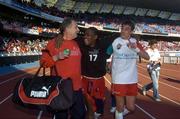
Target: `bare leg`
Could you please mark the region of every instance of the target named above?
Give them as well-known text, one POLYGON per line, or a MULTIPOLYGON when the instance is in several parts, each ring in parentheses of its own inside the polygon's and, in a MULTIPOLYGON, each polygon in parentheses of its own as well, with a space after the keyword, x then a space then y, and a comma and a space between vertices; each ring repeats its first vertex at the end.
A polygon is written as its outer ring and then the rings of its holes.
POLYGON ((135 106, 136 96, 126 96, 126 107, 129 111, 134 112, 135 110, 135 106))

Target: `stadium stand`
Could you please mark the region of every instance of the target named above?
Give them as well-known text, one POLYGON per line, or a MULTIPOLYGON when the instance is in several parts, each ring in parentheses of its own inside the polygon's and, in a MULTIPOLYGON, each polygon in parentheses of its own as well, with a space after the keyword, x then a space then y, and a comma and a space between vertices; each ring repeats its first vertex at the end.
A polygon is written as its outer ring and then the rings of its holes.
MULTIPOLYGON (((178 40, 180 36, 180 23, 178 22, 179 18, 179 14, 171 11, 166 11, 150 9, 146 8, 132 7, 122 4, 123 5, 116 4, 96 2, 80 1, 68 0, 63 0, 61 1, 57 0, 45 2, 41 0, 33 0, 35 1, 27 0, 17 0, 13 1, 9 0, 9 3, 13 2, 13 5, 18 6, 22 5, 23 9, 27 9, 34 12, 36 14, 41 17, 42 22, 38 22, 39 17, 32 15, 27 16, 25 15, 21 15, 17 16, 14 21, 10 16, 13 16, 9 12, 6 16, 9 14, 8 19, 4 19, 4 17, 0 17, 0 20, 3 26, 4 30, 19 33, 23 33, 31 35, 35 35, 45 37, 53 37, 60 32, 57 24, 57 20, 68 17, 72 17, 77 20, 80 27, 85 28, 93 26, 103 31, 120 32, 121 24, 125 19, 133 19, 135 26, 134 34, 141 35, 143 36, 142 41, 147 42, 149 38, 144 38, 150 36, 154 37, 159 40, 158 45, 159 43, 159 48, 162 52, 167 51, 179 51, 179 43, 170 41, 169 39, 178 40), (48 21, 54 20, 54 23, 48 21), (40 12, 43 16, 39 15, 40 12)), ((0 56, 7 56, 26 55, 40 53, 40 50, 44 47, 39 48, 35 47, 34 49, 26 42, 19 40, 18 39, 18 43, 11 42, 13 38, 2 37, 3 42, 7 41, 3 39, 9 39, 6 45, 1 46, 2 51, 0 56), (19 49, 24 46, 26 46, 25 48, 19 49), (26 52, 22 50, 22 49, 26 49, 26 52), (3 53, 9 54, 7 55, 3 53)), ((24 11, 13 11, 14 8, 10 9, 17 14, 22 14, 24 11)), ((1 15, 4 16, 3 12, 2 10, 1 15)), ((34 43, 31 38, 32 45, 34 43)), ((45 46, 43 42, 41 46, 45 46)), ((4 8, 6 6, 0 5, 4 8)), ((8 2, 3 0, 4 3, 8 2)))
MULTIPOLYGON (((143 46, 145 50, 149 47, 148 43, 152 40, 157 40, 157 44, 161 57, 162 61, 159 84, 160 89, 159 91, 162 102, 156 102, 151 99, 153 90, 148 91, 146 96, 141 95, 142 86, 145 85, 151 81, 147 69, 147 61, 145 61, 139 57, 139 63, 137 63, 138 71, 138 93, 135 113, 126 115, 125 119, 179 119, 178 113, 180 102, 179 94, 180 74, 180 13, 180 0, 175 0, 171 1, 167 0, 88 0, 0 0, 0 95, 0 119, 52 119, 52 114, 43 110, 31 110, 12 104, 13 89, 19 79, 23 79, 26 77, 32 77, 36 72, 39 66, 39 59, 42 54, 41 50, 45 48, 49 40, 55 37, 60 32, 60 28, 63 18, 71 17, 77 21, 80 30, 78 37, 82 38, 86 29, 90 27, 95 27, 99 30, 98 35, 100 40, 107 39, 113 39, 119 36, 120 31, 121 33, 122 22, 130 18, 136 26, 133 32, 133 35, 143 46)), ((112 76, 108 72, 105 76, 106 92, 104 116, 103 114, 99 119, 115 119, 114 112, 112 115, 109 111, 112 106, 110 102, 112 76)), ((49 75, 49 70, 45 70, 45 74, 49 75)), ((40 71, 40 75, 44 73, 40 71)))

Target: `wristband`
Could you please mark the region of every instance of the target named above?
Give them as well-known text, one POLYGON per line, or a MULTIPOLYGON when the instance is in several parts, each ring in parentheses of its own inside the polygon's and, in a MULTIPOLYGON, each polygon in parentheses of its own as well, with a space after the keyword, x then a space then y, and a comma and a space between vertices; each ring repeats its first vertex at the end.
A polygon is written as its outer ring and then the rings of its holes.
POLYGON ((55 55, 52 57, 55 62, 59 59, 58 55, 55 55))

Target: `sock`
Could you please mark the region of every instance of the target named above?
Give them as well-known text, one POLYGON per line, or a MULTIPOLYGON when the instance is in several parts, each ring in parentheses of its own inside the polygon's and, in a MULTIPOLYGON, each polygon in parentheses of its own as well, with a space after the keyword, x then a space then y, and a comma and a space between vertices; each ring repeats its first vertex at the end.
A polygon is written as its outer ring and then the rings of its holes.
POLYGON ((127 115, 130 111, 126 108, 124 108, 123 115, 123 116, 127 115))
POLYGON ((123 113, 122 112, 118 112, 116 109, 115 114, 115 119, 123 119, 123 113))

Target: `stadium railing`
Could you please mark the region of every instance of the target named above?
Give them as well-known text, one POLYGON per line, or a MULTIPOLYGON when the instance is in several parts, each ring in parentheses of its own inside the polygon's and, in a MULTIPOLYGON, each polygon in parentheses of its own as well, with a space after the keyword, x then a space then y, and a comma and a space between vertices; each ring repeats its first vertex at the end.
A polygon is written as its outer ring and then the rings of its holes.
POLYGON ((0 62, 1 60, 0 64, 0 67, 7 66, 15 65, 20 64, 30 63, 36 61, 38 61, 42 53, 38 52, 40 53, 25 53, 27 54, 23 53, 25 54, 15 53, 1 53, 0 56, 0 62))
POLYGON ((160 51, 161 56, 163 64, 164 63, 176 64, 180 64, 180 51, 160 51))

